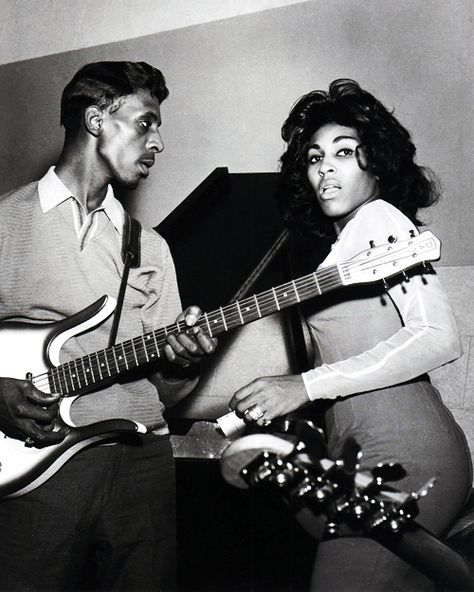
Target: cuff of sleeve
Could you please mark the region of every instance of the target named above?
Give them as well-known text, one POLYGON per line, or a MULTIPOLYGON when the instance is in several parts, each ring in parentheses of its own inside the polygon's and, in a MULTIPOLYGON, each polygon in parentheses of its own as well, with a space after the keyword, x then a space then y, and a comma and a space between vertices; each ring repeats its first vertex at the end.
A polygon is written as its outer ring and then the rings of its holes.
POLYGON ((301 374, 308 398, 312 401, 319 399, 334 399, 340 395, 339 387, 337 391, 335 391, 336 384, 333 379, 335 375, 326 364, 322 364, 322 365, 301 374))
POLYGON ((311 370, 301 374, 307 395, 309 400, 312 401, 316 399, 316 397, 312 394, 311 383, 314 379, 314 376, 315 370, 311 370))

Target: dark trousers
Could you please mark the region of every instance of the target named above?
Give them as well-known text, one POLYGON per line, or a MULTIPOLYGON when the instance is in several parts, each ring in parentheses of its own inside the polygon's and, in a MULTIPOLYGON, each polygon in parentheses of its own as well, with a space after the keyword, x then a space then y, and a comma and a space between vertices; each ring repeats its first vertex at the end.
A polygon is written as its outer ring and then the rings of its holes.
POLYGON ((175 472, 169 438, 149 435, 135 438, 129 442, 105 446, 95 446, 81 452, 65 464, 57 474, 36 490, 24 496, 0 503, 0 591, 108 590, 155 591, 174 589, 175 563, 175 472))

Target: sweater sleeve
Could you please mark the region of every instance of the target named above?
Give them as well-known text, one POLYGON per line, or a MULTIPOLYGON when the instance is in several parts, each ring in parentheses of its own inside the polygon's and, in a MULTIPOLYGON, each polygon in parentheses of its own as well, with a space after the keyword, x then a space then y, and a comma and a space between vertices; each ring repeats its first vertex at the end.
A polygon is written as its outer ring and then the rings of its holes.
MULTIPOLYGON (((360 354, 329 364, 325 364, 302 374, 308 396, 311 400, 323 398, 330 399, 386 387, 407 381, 455 359, 461 355, 460 341, 456 321, 450 305, 439 281, 435 274, 422 275, 418 274, 412 276, 409 282, 400 281, 388 289, 387 294, 396 309, 401 320, 401 327, 393 335, 360 354)), ((411 223, 397 210, 394 219, 388 218, 389 226, 385 223, 376 227, 386 232, 398 233, 410 230, 411 223)), ((360 236, 360 227, 356 234, 360 236)))

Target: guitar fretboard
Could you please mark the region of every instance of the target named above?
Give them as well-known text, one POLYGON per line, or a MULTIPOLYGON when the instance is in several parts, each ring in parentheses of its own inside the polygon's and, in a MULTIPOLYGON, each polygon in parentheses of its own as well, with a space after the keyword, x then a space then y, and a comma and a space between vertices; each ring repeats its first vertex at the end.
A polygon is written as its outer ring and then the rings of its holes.
MULTIPOLYGON (((110 347, 60 365, 48 371, 48 381, 51 392, 59 393, 64 396, 76 395, 111 381, 129 371, 156 361, 162 356, 168 334, 184 332, 189 329, 184 322, 179 322, 142 335, 110 347)), ((331 266, 266 291, 232 303, 202 315, 197 325, 208 335, 213 337, 259 319, 300 302, 343 285, 341 277, 343 267, 331 266)))

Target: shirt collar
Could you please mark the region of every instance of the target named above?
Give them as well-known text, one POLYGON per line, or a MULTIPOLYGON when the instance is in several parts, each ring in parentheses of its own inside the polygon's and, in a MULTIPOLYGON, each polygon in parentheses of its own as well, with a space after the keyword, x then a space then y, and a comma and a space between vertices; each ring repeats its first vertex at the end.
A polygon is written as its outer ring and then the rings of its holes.
MULTIPOLYGON (((53 165, 42 178, 38 181, 38 190, 41 208, 44 214, 69 199, 74 199, 80 205, 77 200, 58 177, 55 172, 55 168, 53 165)), ((115 197, 111 185, 108 185, 107 192, 105 197, 101 205, 97 210, 103 210, 112 223, 119 234, 122 235, 125 216, 123 207, 115 197)))

